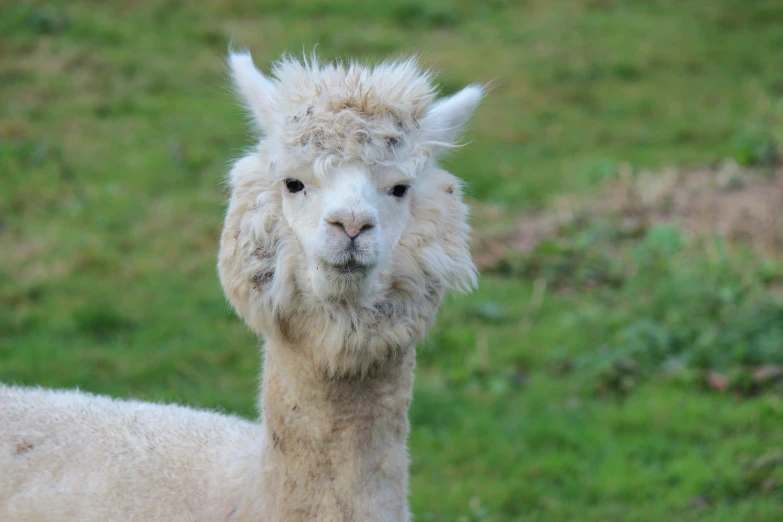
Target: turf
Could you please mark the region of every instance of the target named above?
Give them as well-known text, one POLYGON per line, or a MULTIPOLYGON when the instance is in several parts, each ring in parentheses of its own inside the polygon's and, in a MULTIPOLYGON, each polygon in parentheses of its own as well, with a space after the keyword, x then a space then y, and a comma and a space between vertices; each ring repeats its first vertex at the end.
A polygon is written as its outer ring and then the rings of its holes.
MULTIPOLYGON (((226 195, 222 181, 227 166, 254 140, 228 87, 223 59, 230 42, 249 48, 262 68, 283 52, 316 49, 325 58, 352 57, 374 62, 391 55, 419 52, 423 63, 436 69, 444 93, 471 82, 496 82, 467 135, 472 142, 446 161, 448 168, 465 179, 476 204, 496 204, 512 215, 548 207, 563 192, 589 194, 626 163, 637 169, 710 164, 730 155, 747 162, 767 162, 782 129, 772 113, 783 91, 783 5, 776 0, 736 1, 605 0, 416 2, 223 1, 204 3, 151 0, 143 2, 15 2, 0 9, 0 381, 51 386, 77 386, 94 392, 180 402, 254 415, 259 344, 226 305, 213 268, 226 195)), ((484 274, 475 295, 449 298, 430 337, 421 346, 413 411, 411 506, 420 521, 661 521, 775 521, 783 519, 783 394, 775 385, 761 389, 747 379, 752 367, 782 363, 783 323, 780 300, 769 289, 781 281, 780 265, 746 252, 704 249, 673 229, 654 228, 628 238, 615 222, 568 229, 529 255, 510 258, 504 267, 484 274), (702 384, 706 370, 728 375, 731 383, 722 393, 702 384)))

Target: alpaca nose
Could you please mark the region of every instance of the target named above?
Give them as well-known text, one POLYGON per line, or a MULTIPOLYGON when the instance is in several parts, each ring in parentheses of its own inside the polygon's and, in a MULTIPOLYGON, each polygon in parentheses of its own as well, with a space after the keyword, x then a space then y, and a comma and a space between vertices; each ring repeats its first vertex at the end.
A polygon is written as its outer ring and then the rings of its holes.
POLYGON ((374 221, 370 218, 361 218, 353 217, 349 219, 334 219, 329 221, 329 224, 340 229, 353 241, 362 233, 375 227, 374 221))

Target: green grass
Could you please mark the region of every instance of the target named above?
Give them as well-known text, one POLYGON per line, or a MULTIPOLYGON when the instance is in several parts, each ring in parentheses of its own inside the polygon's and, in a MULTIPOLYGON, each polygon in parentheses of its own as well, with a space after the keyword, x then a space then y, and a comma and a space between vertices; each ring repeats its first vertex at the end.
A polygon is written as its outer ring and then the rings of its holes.
MULTIPOLYGON (((560 192, 590 192, 626 161, 638 169, 709 163, 731 155, 744 163, 773 163, 781 134, 772 115, 783 90, 783 6, 777 1, 558 0, 434 2, 404 0, 366 3, 297 1, 220 1, 201 8, 192 3, 152 0, 144 2, 15 2, 0 9, 0 381, 84 388, 95 392, 195 404, 253 416, 258 363, 257 342, 226 306, 213 269, 226 196, 221 182, 227 165, 253 140, 229 91, 223 59, 230 41, 249 48, 261 67, 284 51, 318 50, 323 57, 347 56, 372 61, 419 50, 424 64, 437 68, 444 93, 471 82, 497 80, 497 86, 477 114, 467 145, 446 163, 467 181, 473 198, 502 205, 511 214, 544 207, 560 192)), ((672 229, 653 229, 638 237, 625 237, 614 223, 565 230, 533 252, 484 275, 475 295, 449 299, 431 336, 421 346, 412 421, 412 506, 418 521, 492 521, 775 521, 783 519, 783 395, 778 384, 755 385, 747 375, 756 364, 781 364, 783 336, 780 265, 743 252, 701 247, 672 229), (702 385, 706 369, 729 375, 730 388, 720 394, 702 385)))

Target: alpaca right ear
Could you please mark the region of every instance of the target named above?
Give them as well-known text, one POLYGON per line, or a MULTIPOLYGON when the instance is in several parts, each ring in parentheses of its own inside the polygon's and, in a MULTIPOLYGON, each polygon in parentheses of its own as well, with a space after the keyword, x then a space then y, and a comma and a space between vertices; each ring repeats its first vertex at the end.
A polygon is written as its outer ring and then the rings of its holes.
POLYGON ((252 112, 256 123, 265 134, 271 133, 273 126, 273 119, 276 90, 275 84, 255 68, 251 55, 247 52, 236 52, 229 55, 229 64, 235 89, 247 108, 252 112))
POLYGON ((483 97, 484 89, 478 85, 469 85, 458 92, 447 97, 438 100, 433 103, 420 123, 424 132, 425 140, 431 144, 436 155, 445 148, 455 147, 457 138, 462 129, 473 113, 483 97))

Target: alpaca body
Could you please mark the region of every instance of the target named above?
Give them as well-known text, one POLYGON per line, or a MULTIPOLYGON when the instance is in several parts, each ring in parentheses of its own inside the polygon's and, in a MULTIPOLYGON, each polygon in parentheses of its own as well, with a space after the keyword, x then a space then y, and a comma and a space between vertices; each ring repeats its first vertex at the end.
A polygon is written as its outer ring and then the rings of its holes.
POLYGON ((257 71, 247 53, 229 58, 235 85, 264 135, 255 148, 235 163, 228 177, 231 193, 218 253, 218 272, 225 295, 244 322, 265 340, 259 423, 183 407, 107 399, 73 391, 51 391, 0 386, 0 520, 6 522, 114 521, 335 522, 408 522, 407 413, 412 397, 416 342, 427 334, 447 290, 468 291, 477 283, 468 245, 469 227, 459 179, 437 167, 436 156, 449 147, 481 98, 482 90, 474 86, 436 101, 429 74, 419 72, 412 60, 372 67, 283 60, 275 66, 275 82, 257 71))
POLYGON ((74 391, 0 386, 0 513, 4 522, 88 522, 131 521, 162 522, 197 521, 202 522, 407 521, 407 458, 405 444, 408 428, 406 415, 412 392, 413 349, 377 374, 362 380, 337 383, 316 377, 291 382, 282 377, 308 366, 296 356, 281 361, 267 358, 263 388, 263 423, 254 423, 233 416, 179 406, 115 399, 74 391))
POLYGON ((226 521, 235 506, 245 498, 259 470, 264 433, 258 425, 230 416, 178 406, 119 400, 72 391, 0 386, 0 519, 5 522, 144 521, 226 521))

